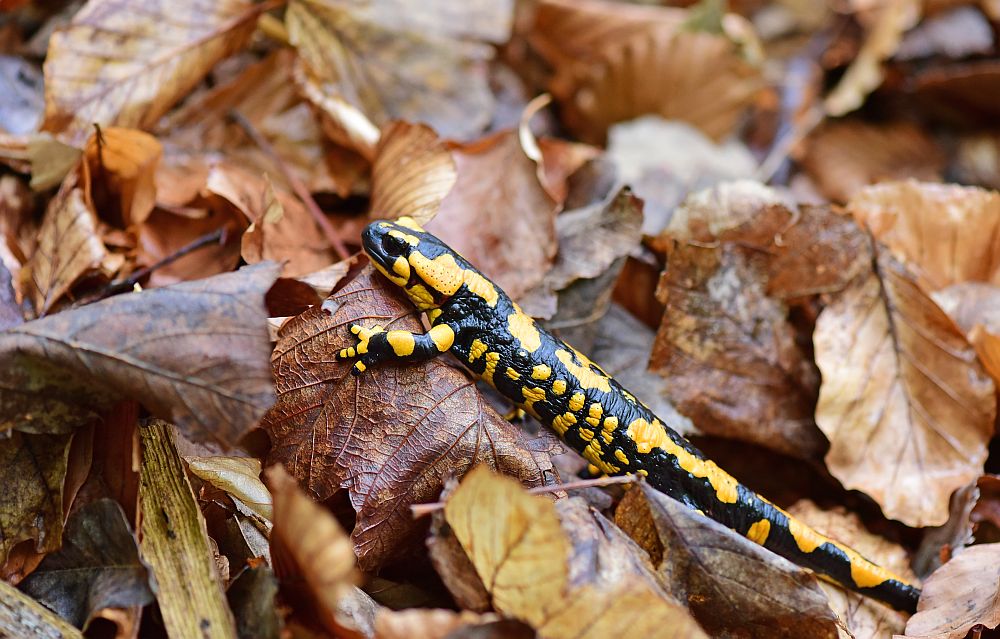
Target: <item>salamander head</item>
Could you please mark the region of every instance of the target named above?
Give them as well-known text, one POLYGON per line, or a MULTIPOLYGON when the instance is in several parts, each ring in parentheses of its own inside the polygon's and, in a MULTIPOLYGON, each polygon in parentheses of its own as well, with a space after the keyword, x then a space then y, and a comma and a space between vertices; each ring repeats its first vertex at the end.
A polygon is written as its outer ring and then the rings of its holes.
POLYGON ((425 311, 439 307, 443 302, 456 294, 466 279, 471 267, 438 238, 422 229, 412 218, 403 217, 393 221, 377 221, 368 225, 362 235, 363 248, 376 268, 391 281, 402 288, 418 308, 425 311))

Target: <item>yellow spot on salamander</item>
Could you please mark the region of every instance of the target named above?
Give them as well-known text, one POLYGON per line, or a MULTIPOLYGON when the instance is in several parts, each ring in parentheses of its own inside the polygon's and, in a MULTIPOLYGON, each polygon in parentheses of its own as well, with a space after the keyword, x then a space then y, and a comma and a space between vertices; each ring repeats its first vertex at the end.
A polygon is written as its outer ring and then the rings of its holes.
POLYGON ((443 311, 439 308, 434 308, 427 311, 427 317, 432 323, 436 321, 441 315, 443 311))
POLYGON ((541 380, 543 381, 549 378, 551 374, 551 369, 548 365, 544 364, 539 364, 533 367, 531 377, 536 380, 541 380))
POLYGON ((418 309, 423 310, 427 310, 433 308, 436 303, 432 294, 423 284, 415 284, 404 289, 407 295, 418 309))
POLYGON ((477 359, 483 355, 488 349, 487 345, 479 339, 475 339, 470 346, 470 351, 468 359, 468 363, 473 363, 477 359))
MULTIPOLYGON (((601 435, 605 442, 609 444, 613 442, 613 435, 610 431, 602 430, 601 435)), ((589 418, 587 421, 589 422, 589 418)))
POLYGON ((614 453, 616 458, 624 465, 627 466, 629 465, 629 461, 627 456, 622 449, 615 449, 614 453))
POLYGON ((396 229, 392 229, 388 231, 388 235, 395 237, 404 241, 410 245, 414 247, 418 246, 420 241, 417 237, 411 234, 400 231, 396 229))
POLYGON ((530 410, 535 402, 544 400, 546 396, 544 389, 536 387, 523 387, 521 390, 525 407, 530 410))
POLYGON ((406 258, 402 256, 398 256, 393 263, 393 270, 404 283, 409 279, 411 269, 409 263, 406 258))
POLYGON ((588 464, 587 469, 588 473, 592 475, 597 475, 600 471, 598 467, 592 464, 588 464))
POLYGON ((629 392, 628 391, 623 389, 622 394, 629 402, 633 404, 638 404, 637 400, 634 395, 633 395, 629 392))
POLYGON ((415 231, 422 232, 425 230, 415 221, 415 219, 409 216, 402 216, 395 220, 396 224, 415 231))
POLYGON ((565 434, 569 428, 571 426, 577 422, 576 417, 571 413, 565 413, 555 417, 552 421, 551 427, 561 436, 565 434))
POLYGON ((493 284, 476 271, 464 268, 457 263, 453 254, 445 253, 432 259, 428 258, 417 250, 412 250, 409 256, 409 262, 415 273, 424 283, 445 296, 453 296, 464 283, 470 292, 484 299, 491 307, 495 306, 499 296, 493 284))
POLYGON ((386 335, 386 339, 396 355, 403 357, 411 355, 414 351, 415 345, 414 335, 410 331, 396 330, 391 330, 386 335))
POLYGON ((594 439, 595 434, 592 430, 585 428, 581 427, 578 432, 581 438, 585 441, 590 441, 594 439))
POLYGON ((565 380, 561 379, 556 379, 552 386, 552 391, 557 395, 561 395, 565 392, 567 388, 567 384, 565 380))
POLYGON ((364 372, 366 370, 366 366, 361 362, 359 361, 354 364, 354 368, 360 372, 364 372))
POLYGON ((587 418, 585 420, 594 427, 598 427, 600 425, 601 417, 603 413, 603 408, 601 404, 595 402, 590 405, 587 418))
POLYGON ((837 547, 844 551, 850 559, 851 577, 855 584, 860 588, 869 588, 877 586, 890 579, 894 579, 903 583, 907 583, 902 578, 898 577, 880 566, 874 564, 860 556, 857 552, 849 549, 837 544, 837 547))
POLYGON ((501 355, 497 352, 486 352, 485 359, 486 367, 481 377, 490 385, 494 385, 493 377, 501 355))
POLYGON ((450 349, 454 343, 455 337, 454 330, 447 324, 440 324, 431 328, 428 334, 435 345, 439 352, 444 352, 450 349))
POLYGON ((789 516, 788 527, 791 534, 796 543, 797 547, 804 553, 810 553, 814 551, 823 544, 830 540, 793 517, 789 516))
POLYGON ((761 519, 751 525, 746 535, 749 540, 763 546, 767 540, 770 530, 770 521, 766 519, 761 519))
POLYGON ((513 367, 508 367, 505 372, 506 375, 509 379, 517 381, 520 377, 520 375, 513 367))
POLYGON ((637 471, 637 474, 641 475, 643 477, 648 477, 648 471, 644 469, 641 469, 637 471))
POLYGON ((541 346, 541 336, 532 318, 524 313, 518 311, 508 316, 507 320, 509 333, 518 340, 523 348, 528 352, 535 352, 541 346))
POLYGON ((603 392, 611 392, 610 382, 608 377, 593 370, 589 359, 585 356, 577 352, 575 354, 580 363, 578 365, 574 360, 574 355, 565 350, 559 349, 555 351, 556 357, 566 368, 569 373, 575 377, 584 389, 597 389, 603 392))
POLYGON ((619 422, 617 416, 609 416, 604 419, 603 427, 606 431, 611 432, 618 428, 619 422))
POLYGON ((568 406, 569 410, 576 412, 580 411, 583 407, 585 402, 586 396, 581 392, 575 392, 571 397, 569 401, 568 406))

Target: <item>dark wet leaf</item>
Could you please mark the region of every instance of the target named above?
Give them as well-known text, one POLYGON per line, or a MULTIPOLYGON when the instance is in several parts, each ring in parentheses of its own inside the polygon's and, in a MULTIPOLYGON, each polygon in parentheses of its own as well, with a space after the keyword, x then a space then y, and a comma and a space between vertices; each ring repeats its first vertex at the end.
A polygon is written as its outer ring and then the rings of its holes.
POLYGON ((82 633, 73 626, 41 604, 0 579, 0 636, 9 637, 31 637, 41 639, 82 639, 82 633))
POLYGON ((279 639, 281 632, 282 622, 277 611, 275 597, 278 592, 278 583, 271 569, 265 566, 247 568, 234 579, 227 591, 227 599, 236 619, 236 634, 242 639, 279 639))

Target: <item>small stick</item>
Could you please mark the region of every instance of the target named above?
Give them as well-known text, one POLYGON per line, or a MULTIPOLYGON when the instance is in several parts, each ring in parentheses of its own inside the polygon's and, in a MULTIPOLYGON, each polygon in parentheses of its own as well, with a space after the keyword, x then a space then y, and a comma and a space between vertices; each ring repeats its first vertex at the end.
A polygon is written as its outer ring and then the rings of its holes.
POLYGON ((280 156, 270 143, 254 126, 249 120, 238 111, 232 109, 228 114, 244 131, 251 139, 272 161, 281 172, 293 190, 310 214, 330 245, 342 260, 347 259, 350 255, 342 241, 305 186, 291 171, 287 164, 280 156))
MULTIPOLYGON (((641 480, 639 475, 623 475, 621 476, 609 476, 590 479, 579 480, 558 484, 554 484, 532 488, 526 491, 533 495, 550 493, 565 490, 572 490, 593 487, 601 487, 613 485, 635 483, 641 480)), ((430 503, 410 505, 412 516, 416 519, 433 513, 445 507, 445 502, 434 502, 430 503)))

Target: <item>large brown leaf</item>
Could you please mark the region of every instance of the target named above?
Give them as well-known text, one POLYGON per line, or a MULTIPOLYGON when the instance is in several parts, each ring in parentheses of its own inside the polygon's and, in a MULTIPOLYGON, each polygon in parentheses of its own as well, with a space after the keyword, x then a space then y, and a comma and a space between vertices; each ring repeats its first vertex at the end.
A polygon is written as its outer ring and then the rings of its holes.
POLYGON ((814 578, 791 563, 644 484, 628 492, 615 513, 615 521, 652 556, 660 578, 667 591, 687 605, 694 616, 712 637, 837 637, 836 620, 814 578))
POLYGON ((903 266, 884 249, 879 249, 871 272, 846 289, 819 315, 814 336, 816 360, 823 377, 815 420, 831 442, 826 461, 831 473, 848 488, 859 489, 874 498, 887 516, 913 526, 941 525, 947 520, 950 493, 979 476, 987 454, 986 445, 993 433, 995 410, 994 384, 976 360, 975 353, 956 326, 922 290, 903 266))
POLYGON ((196 440, 213 440, 229 447, 254 425, 273 400, 273 389, 267 359, 270 350, 263 297, 277 276, 277 265, 269 262, 232 273, 152 291, 127 294, 14 327, 0 334, 0 427, 35 432, 65 432, 91 419, 92 412, 123 396, 139 400, 155 413, 169 417, 196 440))
POLYGON ((437 214, 443 200, 453 187, 457 178, 455 163, 445 144, 429 127, 401 122, 391 122, 384 130, 375 149, 375 157, 372 168, 372 189, 370 209, 374 218, 394 218, 405 215, 412 217, 423 225, 437 214))
POLYGON ((457 182, 441 204, 438 215, 426 226, 471 262, 515 299, 540 282, 553 263, 557 247, 555 227, 556 205, 539 180, 537 167, 522 148, 516 130, 502 132, 456 149, 453 154, 458 174, 457 182))
MULTIPOLYGON (((648 113, 657 113, 667 119, 680 119, 695 125, 712 138, 721 139, 732 131, 762 85, 759 71, 744 56, 739 45, 725 35, 699 31, 687 24, 690 13, 681 9, 627 5, 596 0, 546 0, 540 3, 528 36, 531 43, 556 70, 550 85, 553 96, 566 107, 565 122, 586 141, 602 142, 610 125, 648 113)), ((742 31, 752 34, 752 27, 742 31)))
POLYGON ((333 355, 354 342, 347 325, 352 322, 421 332, 414 310, 401 292, 369 268, 324 302, 333 315, 315 307, 284 324, 272 360, 280 399, 263 421, 273 443, 270 462, 282 462, 307 490, 323 501, 345 487, 359 518, 352 535, 362 569, 373 569, 411 550, 425 529, 425 523, 412 520, 407 506, 436 499, 449 475, 462 475, 476 464, 487 464, 532 484, 544 483, 552 469, 545 451, 531 450, 517 429, 491 410, 472 382, 439 358, 422 364, 378 367, 357 378, 350 374, 351 363, 336 360, 333 355))
POLYGON ((46 110, 43 129, 62 135, 68 141, 81 142, 89 135, 93 123, 147 129, 178 100, 187 94, 218 61, 243 47, 253 32, 261 5, 243 0, 183 0, 179 2, 136 0, 91 0, 74 16, 70 25, 52 36, 45 65, 46 110))

